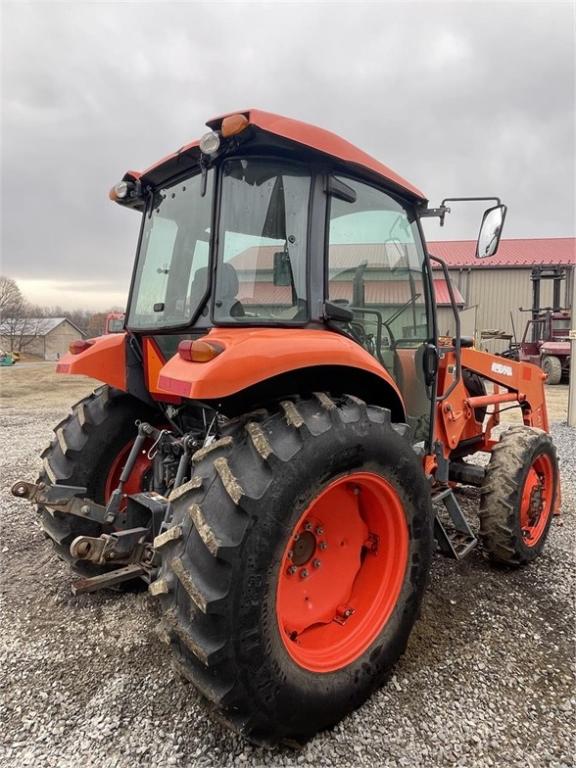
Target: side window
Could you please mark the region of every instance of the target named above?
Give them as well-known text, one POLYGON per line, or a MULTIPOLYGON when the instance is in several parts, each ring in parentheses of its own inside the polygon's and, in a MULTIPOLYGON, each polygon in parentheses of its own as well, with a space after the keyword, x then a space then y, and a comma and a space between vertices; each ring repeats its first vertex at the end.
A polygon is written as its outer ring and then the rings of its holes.
POLYGON ((430 409, 427 390, 423 380, 422 356, 424 343, 430 337, 426 302, 427 286, 423 277, 425 257, 418 229, 410 212, 391 196, 371 186, 344 177, 338 180, 355 192, 355 202, 349 202, 333 196, 330 201, 328 260, 328 301, 348 308, 353 314, 353 321, 343 324, 343 329, 369 352, 377 358, 398 383, 410 414, 426 420, 430 409))
POLYGON ((372 338, 373 346, 377 341, 385 350, 391 346, 415 346, 429 337, 423 276, 424 255, 417 229, 406 210, 393 198, 381 191, 358 182, 342 179, 343 183, 353 188, 356 194, 355 202, 348 202, 335 198, 331 199, 328 263, 328 301, 349 305, 372 338), (380 331, 378 341, 375 335, 378 326, 380 331))
POLYGON ((158 301, 158 297, 165 298, 171 259, 178 231, 178 225, 174 220, 158 218, 155 226, 150 232, 147 242, 145 263, 140 277, 140 290, 137 296, 135 311, 137 315, 153 317, 153 305, 158 301))
POLYGON ((185 325, 196 311, 205 295, 208 283, 208 269, 213 183, 214 172, 210 171, 208 175, 206 195, 201 195, 202 178, 199 174, 156 191, 152 208, 145 215, 129 315, 128 327, 151 329, 167 326, 185 325))

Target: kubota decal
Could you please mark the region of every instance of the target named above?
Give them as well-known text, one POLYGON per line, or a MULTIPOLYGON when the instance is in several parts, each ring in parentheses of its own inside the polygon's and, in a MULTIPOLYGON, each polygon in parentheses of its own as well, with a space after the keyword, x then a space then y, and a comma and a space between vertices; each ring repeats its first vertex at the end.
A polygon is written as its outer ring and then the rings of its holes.
POLYGON ((491 366, 491 371, 497 374, 513 377, 513 372, 512 367, 498 362, 493 362, 491 366))

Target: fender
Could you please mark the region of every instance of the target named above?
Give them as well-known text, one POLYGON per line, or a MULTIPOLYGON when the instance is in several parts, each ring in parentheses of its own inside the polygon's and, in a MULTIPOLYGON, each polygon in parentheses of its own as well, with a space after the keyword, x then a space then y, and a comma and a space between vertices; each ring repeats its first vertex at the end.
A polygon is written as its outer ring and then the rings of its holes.
POLYGON ((119 389, 127 391, 126 346, 127 333, 113 333, 87 340, 87 348, 77 354, 68 353, 57 362, 56 371, 62 374, 89 376, 119 389))
POLYGON ((211 400, 229 397, 268 379, 294 371, 321 366, 341 366, 358 369, 375 375, 393 390, 402 406, 404 402, 397 386, 390 374, 365 350, 352 340, 333 331, 309 329, 289 329, 253 328, 214 328, 203 338, 207 341, 216 342, 223 347, 223 351, 209 362, 188 362, 176 354, 160 369, 157 382, 159 389, 169 394, 191 399, 211 400))
MULTIPOLYGON (((404 401, 393 378, 370 354, 351 339, 331 331, 306 329, 234 328, 214 328, 203 339, 220 343, 224 351, 210 362, 198 363, 186 361, 177 354, 165 363, 156 356, 145 355, 147 387, 155 399, 173 402, 178 398, 202 400, 224 399, 274 377, 308 368, 338 366, 371 374, 379 379, 393 391, 405 411, 404 401)), ((85 350, 77 354, 67 354, 57 363, 56 371, 61 374, 89 376, 124 391, 128 391, 126 356, 127 333, 115 333, 89 340, 90 344, 85 350)))

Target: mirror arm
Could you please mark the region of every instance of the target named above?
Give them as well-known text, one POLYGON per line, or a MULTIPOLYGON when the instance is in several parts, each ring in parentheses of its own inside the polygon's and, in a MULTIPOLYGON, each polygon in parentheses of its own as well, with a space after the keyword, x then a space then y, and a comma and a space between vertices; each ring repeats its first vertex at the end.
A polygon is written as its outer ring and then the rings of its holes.
POLYGON ((501 200, 497 197, 458 197, 454 198, 444 198, 438 208, 433 208, 423 207, 418 210, 418 215, 421 217, 438 217, 440 220, 440 226, 444 226, 445 215, 451 212, 450 208, 446 206, 446 203, 451 202, 464 202, 487 201, 494 202, 497 206, 501 205, 501 200))
POLYGON ((496 206, 501 205, 501 201, 499 197, 490 196, 488 197, 467 197, 447 198, 443 199, 441 203, 441 208, 448 202, 469 202, 480 201, 478 202, 488 201, 495 202, 496 206))
POLYGON ((418 211, 418 215, 421 217, 438 217, 440 220, 440 226, 444 226, 444 220, 446 214, 451 212, 451 209, 445 206, 443 201, 440 207, 436 208, 423 208, 418 211))

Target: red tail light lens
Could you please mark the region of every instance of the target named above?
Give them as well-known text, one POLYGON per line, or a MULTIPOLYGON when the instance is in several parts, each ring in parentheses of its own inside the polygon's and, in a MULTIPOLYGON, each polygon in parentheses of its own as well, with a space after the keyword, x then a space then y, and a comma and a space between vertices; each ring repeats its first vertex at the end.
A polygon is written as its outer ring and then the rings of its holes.
POLYGON ((79 354, 85 351, 89 348, 94 344, 94 340, 86 340, 85 339, 72 341, 69 345, 69 352, 72 354, 79 354))
POLYGON ((222 352, 224 348, 221 344, 212 341, 210 342, 202 340, 184 340, 179 343, 178 352, 182 359, 193 362, 207 362, 213 359, 222 352))

